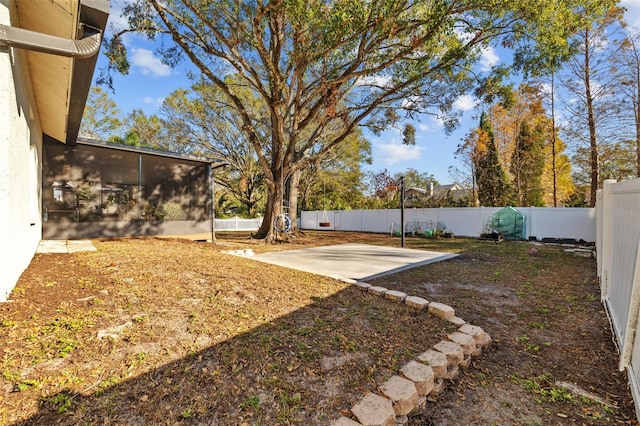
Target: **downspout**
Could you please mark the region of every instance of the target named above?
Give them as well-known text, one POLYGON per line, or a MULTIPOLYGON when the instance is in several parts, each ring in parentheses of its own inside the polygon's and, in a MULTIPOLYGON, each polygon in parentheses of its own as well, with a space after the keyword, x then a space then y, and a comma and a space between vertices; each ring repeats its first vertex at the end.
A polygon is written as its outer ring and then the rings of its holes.
POLYGON ((6 46, 56 55, 65 57, 78 58, 82 59, 91 57, 97 54, 99 50, 101 41, 101 30, 82 24, 84 35, 90 35, 78 40, 59 37, 11 26, 0 25, 0 46, 6 46))

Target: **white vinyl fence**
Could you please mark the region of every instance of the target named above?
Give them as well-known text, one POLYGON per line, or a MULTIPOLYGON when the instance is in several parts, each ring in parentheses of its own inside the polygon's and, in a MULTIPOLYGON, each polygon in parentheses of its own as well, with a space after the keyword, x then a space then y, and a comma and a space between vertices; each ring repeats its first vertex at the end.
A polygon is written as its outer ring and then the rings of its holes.
POLYGON ((620 352, 619 369, 627 371, 636 407, 636 414, 640 413, 640 335, 637 331, 640 325, 640 179, 621 182, 605 181, 603 190, 599 191, 597 201, 597 260, 601 289, 601 296, 609 314, 620 352))
POLYGON ((262 217, 249 219, 244 219, 236 216, 232 218, 222 219, 215 218, 215 223, 216 231, 253 231, 258 230, 262 223, 262 217))
MULTIPOLYGON (((527 239, 532 236, 538 239, 547 238, 572 239, 596 242, 596 227, 595 208, 552 208, 520 207, 516 209, 526 216, 525 233, 527 239)), ((446 229, 459 236, 479 237, 483 233, 491 231, 491 217, 503 208, 480 208, 415 208, 405 209, 405 232, 411 232, 418 228, 422 231, 430 229, 446 229)), ((300 229, 335 230, 386 233, 400 230, 401 216, 400 208, 383 210, 321 211, 302 211, 300 221, 300 229)))

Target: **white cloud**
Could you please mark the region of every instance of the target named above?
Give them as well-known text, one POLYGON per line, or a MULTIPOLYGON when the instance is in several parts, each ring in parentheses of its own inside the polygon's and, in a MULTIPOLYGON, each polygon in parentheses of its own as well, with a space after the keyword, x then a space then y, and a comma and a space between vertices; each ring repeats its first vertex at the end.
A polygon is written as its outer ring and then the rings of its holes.
POLYGON ((159 98, 161 97, 154 98, 147 96, 143 98, 143 102, 147 104, 152 104, 150 105, 159 106, 163 104, 164 98, 159 98))
POLYGON ((109 13, 108 24, 112 27, 115 32, 120 31, 128 27, 128 23, 126 18, 122 16, 123 9, 125 5, 123 1, 119 0, 111 0, 109 13))
POLYGON ((417 125, 417 129, 421 131, 426 131, 430 130, 430 127, 428 125, 420 123, 420 124, 417 125))
POLYGON ((383 144, 377 146, 377 150, 380 156, 382 164, 390 165, 405 161, 420 159, 423 148, 418 146, 390 143, 392 144, 383 144))
POLYGON ((463 111, 467 111, 471 110, 475 108, 475 102, 474 98, 470 95, 463 95, 456 100, 453 105, 457 110, 463 111))
POLYGON ((373 75, 369 76, 359 77, 356 83, 358 85, 364 85, 377 86, 381 87, 386 88, 391 86, 392 80, 389 76, 373 75))
POLYGON ((500 58, 494 49, 490 46, 486 46, 481 50, 481 54, 480 65, 482 71, 488 71, 494 66, 500 63, 500 58))
POLYGON ((637 0, 621 0, 620 5, 626 8, 627 10, 625 14, 625 18, 630 26, 637 28, 640 28, 640 2, 637 0))
POLYGON ((140 48, 133 48, 131 51, 131 64, 135 67, 139 68, 142 74, 146 75, 150 75, 156 78, 168 76, 171 74, 171 68, 161 62, 158 58, 154 56, 153 52, 149 50, 140 48))

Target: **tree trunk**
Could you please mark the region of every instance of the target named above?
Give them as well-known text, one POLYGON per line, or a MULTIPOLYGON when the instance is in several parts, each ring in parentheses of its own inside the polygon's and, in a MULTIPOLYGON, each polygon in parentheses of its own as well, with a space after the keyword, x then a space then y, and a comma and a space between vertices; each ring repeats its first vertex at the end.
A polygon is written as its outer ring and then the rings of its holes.
MULTIPOLYGON (((585 47, 584 78, 585 90, 587 108, 589 136, 590 160, 590 206, 594 208, 596 201, 596 195, 599 182, 598 159, 598 150, 595 118, 593 100, 590 81, 590 60, 589 47, 587 43, 585 47)), ((586 40, 589 40, 588 33, 586 40)))
POLYGON ((556 159, 557 155, 556 150, 556 135, 555 112, 555 86, 554 82, 555 72, 552 72, 551 77, 551 110, 552 132, 551 142, 552 144, 552 166, 553 188, 553 207, 557 207, 557 168, 556 159))
POLYGON ((635 140, 636 148, 636 176, 640 178, 640 63, 637 62, 636 83, 637 87, 635 107, 636 111, 635 112, 636 142, 635 140))
MULTIPOLYGON (((277 232, 274 228, 274 222, 278 215, 282 214, 283 186, 282 180, 278 178, 273 182, 267 182, 267 187, 268 193, 265 214, 261 226, 256 233, 252 235, 253 238, 258 239, 263 239, 268 243, 272 243, 279 239, 287 239, 286 233, 277 232)), ((277 166, 275 175, 280 176, 282 172, 281 168, 277 166)))

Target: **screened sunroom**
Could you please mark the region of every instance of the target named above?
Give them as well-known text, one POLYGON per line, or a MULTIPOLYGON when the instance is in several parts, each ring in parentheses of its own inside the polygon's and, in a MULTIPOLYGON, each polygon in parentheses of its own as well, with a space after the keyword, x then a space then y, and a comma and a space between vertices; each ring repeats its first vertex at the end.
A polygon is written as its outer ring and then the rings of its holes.
POLYGON ((43 209, 43 239, 69 239, 153 235, 177 235, 213 232, 213 173, 227 163, 149 149, 79 138, 76 145, 66 145, 53 140, 45 141, 43 148, 44 155, 42 191, 43 209))

